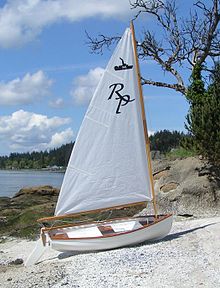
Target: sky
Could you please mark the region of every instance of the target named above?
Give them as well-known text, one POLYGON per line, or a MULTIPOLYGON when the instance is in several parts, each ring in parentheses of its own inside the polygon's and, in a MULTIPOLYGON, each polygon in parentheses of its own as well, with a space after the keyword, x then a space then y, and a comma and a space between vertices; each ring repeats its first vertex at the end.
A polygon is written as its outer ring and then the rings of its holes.
MULTIPOLYGON (((130 10, 129 0, 85 0, 81 1, 73 0, 10 0, 0 1, 0 151, 0 155, 8 155, 13 152, 19 152, 38 151, 55 148, 75 140, 76 136, 94 90, 113 51, 104 51, 103 55, 91 53, 87 44, 86 30, 91 36, 96 36, 100 33, 107 35, 122 35, 136 11, 130 10)), ((183 95, 172 90, 148 86, 143 88, 149 134, 164 129, 184 131, 184 122, 189 107, 183 95)), ((153 61, 140 62, 141 74, 155 80, 175 80, 168 77, 155 65, 153 61)), ((140 37, 143 26, 152 26, 152 19, 146 15, 135 21, 136 36, 140 37)), ((184 5, 192 1, 186 0, 184 5)))

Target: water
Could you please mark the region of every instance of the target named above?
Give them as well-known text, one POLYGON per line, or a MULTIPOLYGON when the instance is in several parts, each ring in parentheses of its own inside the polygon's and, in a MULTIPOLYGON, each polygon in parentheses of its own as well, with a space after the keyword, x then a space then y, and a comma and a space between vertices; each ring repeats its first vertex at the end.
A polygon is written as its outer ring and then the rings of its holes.
POLYGON ((50 185, 57 188, 60 188, 64 175, 64 173, 47 171, 42 171, 24 170, 14 171, 4 170, 0 170, 0 197, 5 196, 11 197, 15 195, 21 188, 26 187, 39 186, 46 185, 50 185))

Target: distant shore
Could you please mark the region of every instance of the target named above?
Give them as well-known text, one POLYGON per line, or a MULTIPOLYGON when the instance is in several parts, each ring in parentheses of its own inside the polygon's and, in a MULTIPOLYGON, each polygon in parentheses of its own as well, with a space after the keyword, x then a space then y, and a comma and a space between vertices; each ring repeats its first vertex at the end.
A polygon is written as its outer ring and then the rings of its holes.
POLYGON ((50 167, 52 168, 41 168, 37 169, 29 168, 24 168, 20 169, 18 168, 10 169, 6 169, 0 168, 0 171, 43 171, 56 172, 65 173, 66 169, 65 167, 59 168, 54 168, 50 167))
POLYGON ((37 169, 20 169, 18 170, 0 170, 0 197, 13 197, 18 191, 24 187, 30 187, 44 185, 50 185, 55 187, 60 188, 64 175, 64 171, 56 171, 37 169))

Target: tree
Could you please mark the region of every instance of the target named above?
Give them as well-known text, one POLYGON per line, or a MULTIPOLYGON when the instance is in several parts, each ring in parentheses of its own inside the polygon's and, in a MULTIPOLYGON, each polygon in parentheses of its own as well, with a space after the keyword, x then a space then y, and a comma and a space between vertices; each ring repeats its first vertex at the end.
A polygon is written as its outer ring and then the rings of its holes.
POLYGON ((204 111, 204 117, 206 125, 205 129, 207 137, 203 143, 204 155, 209 159, 216 164, 220 164, 220 63, 217 63, 213 72, 211 76, 211 83, 208 88, 206 100, 205 105, 206 109, 204 111))
POLYGON ((205 98, 205 88, 201 73, 202 69, 203 68, 199 65, 195 65, 192 74, 190 78, 191 85, 188 88, 188 92, 186 96, 187 99, 189 104, 189 111, 186 117, 186 120, 185 127, 188 131, 190 137, 186 138, 182 143, 185 148, 195 149, 196 150, 200 150, 198 147, 198 143, 201 141, 202 135, 204 129, 202 128, 204 121, 202 118, 204 108, 205 98))
POLYGON ((164 153, 169 152, 171 149, 176 148, 180 146, 180 143, 185 136, 183 132, 181 133, 177 131, 172 131, 172 132, 168 130, 162 130, 164 131, 159 131, 154 134, 155 135, 150 136, 151 150, 157 150, 164 153))
POLYGON ((201 73, 201 66, 196 65, 193 71, 191 79, 191 84, 189 87, 187 97, 190 107, 186 120, 187 120, 186 127, 192 137, 186 139, 185 146, 191 147, 195 148, 198 152, 215 164, 220 164, 220 65, 218 62, 215 66, 210 78, 210 84, 206 90, 203 83, 201 73))
MULTIPOLYGON (((193 2, 194 9, 184 18, 179 16, 179 12, 176 5, 179 0, 150 0, 146 1, 142 0, 130 0, 131 9, 137 10, 135 20, 142 14, 147 14, 152 16, 157 25, 157 31, 153 31, 145 29, 142 35, 143 40, 137 40, 138 54, 140 59, 144 60, 151 60, 160 65, 163 71, 174 76, 175 83, 168 83, 162 82, 142 76, 142 85, 151 85, 173 89, 185 95, 187 94, 187 86, 184 82, 180 67, 184 67, 184 65, 190 66, 192 71, 197 64, 203 70, 209 70, 208 63, 210 59, 214 60, 218 56, 220 56, 220 31, 219 27, 220 19, 220 0, 211 0, 207 2, 206 0, 198 1, 193 2)), ((108 37, 102 34, 92 39, 87 33, 89 41, 88 43, 92 51, 96 53, 102 53, 104 47, 109 47, 120 39, 120 37, 108 37)))
POLYGON ((34 169, 45 168, 50 165, 51 166, 55 165, 60 166, 67 166, 74 143, 71 142, 71 143, 63 145, 60 147, 49 151, 45 151, 37 152, 36 151, 29 153, 11 153, 10 156, 0 156, 0 168, 3 169, 7 168, 8 169, 16 168, 21 169, 34 169))

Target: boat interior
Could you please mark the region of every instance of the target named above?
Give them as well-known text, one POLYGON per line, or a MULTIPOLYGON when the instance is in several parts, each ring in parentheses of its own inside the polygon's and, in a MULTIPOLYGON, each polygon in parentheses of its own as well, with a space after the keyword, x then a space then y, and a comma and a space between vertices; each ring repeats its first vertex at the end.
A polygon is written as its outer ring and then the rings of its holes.
POLYGON ((49 236, 52 240, 64 240, 81 238, 100 237, 106 237, 111 236, 136 230, 146 226, 150 225, 164 217, 158 215, 157 219, 153 216, 137 216, 139 217, 132 218, 113 220, 99 223, 95 223, 75 226, 66 227, 54 229, 48 232, 49 236))

